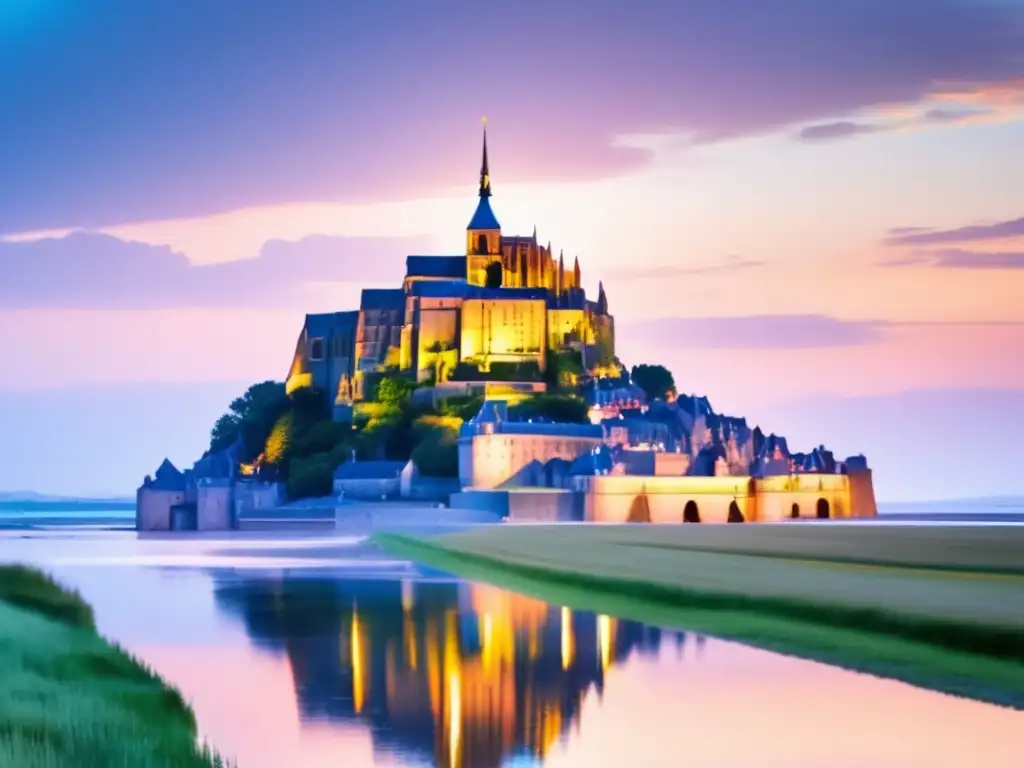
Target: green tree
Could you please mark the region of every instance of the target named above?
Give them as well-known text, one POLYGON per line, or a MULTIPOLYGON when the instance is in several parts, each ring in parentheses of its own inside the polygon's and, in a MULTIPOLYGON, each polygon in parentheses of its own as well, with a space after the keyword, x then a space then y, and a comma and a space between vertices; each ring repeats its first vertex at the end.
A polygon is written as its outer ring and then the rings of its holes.
POLYGON ((278 418, 288 410, 289 402, 283 382, 265 381, 249 387, 244 394, 231 402, 228 413, 217 420, 211 433, 210 451, 224 450, 240 438, 242 442, 241 461, 250 462, 263 450, 265 442, 278 418))
POLYGON ((289 500, 330 495, 333 490, 333 473, 334 467, 328 454, 318 454, 305 458, 295 458, 290 463, 290 470, 286 485, 286 492, 289 500))
POLYGON ((485 275, 485 287, 492 289, 501 288, 503 283, 503 268, 501 262, 495 261, 487 264, 485 275))
POLYGON ((515 407, 518 416, 523 419, 541 419, 558 423, 589 423, 589 409, 586 403, 581 399, 576 397, 558 394, 543 394, 522 400, 515 407))
POLYGON ((412 388, 408 380, 400 376, 386 376, 380 380, 377 386, 376 393, 376 400, 381 403, 392 405, 397 405, 403 403, 409 394, 412 388))
POLYGON ((548 351, 547 364, 543 377, 549 386, 549 390, 572 392, 578 385, 579 380, 583 373, 582 354, 576 350, 558 350, 552 349, 548 351))
POLYGON ((412 451, 411 457, 422 475, 430 477, 458 477, 458 430, 442 427, 435 427, 424 436, 412 451))
POLYGON ((676 391, 673 375, 668 369, 660 365, 643 364, 632 367, 631 375, 633 382, 643 390, 649 400, 666 399, 676 391))

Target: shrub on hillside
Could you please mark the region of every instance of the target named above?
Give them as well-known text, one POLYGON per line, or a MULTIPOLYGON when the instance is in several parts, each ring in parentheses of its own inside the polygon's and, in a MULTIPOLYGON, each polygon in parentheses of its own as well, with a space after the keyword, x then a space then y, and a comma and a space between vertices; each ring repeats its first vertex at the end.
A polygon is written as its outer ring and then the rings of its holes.
POLYGON ((333 466, 330 454, 316 454, 305 458, 294 458, 290 463, 289 476, 286 485, 286 490, 289 500, 295 500, 303 498, 318 497, 330 495, 333 491, 333 466))

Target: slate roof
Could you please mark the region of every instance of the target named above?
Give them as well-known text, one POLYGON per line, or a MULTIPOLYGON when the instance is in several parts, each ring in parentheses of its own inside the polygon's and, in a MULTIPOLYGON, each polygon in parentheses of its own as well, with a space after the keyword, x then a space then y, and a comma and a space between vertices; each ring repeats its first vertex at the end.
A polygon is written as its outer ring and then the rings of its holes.
POLYGON ((406 277, 448 278, 455 280, 466 280, 466 257, 462 255, 451 256, 411 255, 406 257, 406 277))
POLYGON ((495 215, 492 210, 487 196, 481 196, 477 208, 466 230, 500 230, 500 225, 495 215))
POLYGON ((305 326, 309 338, 323 337, 342 332, 354 332, 358 323, 358 311, 339 312, 318 314, 306 314, 305 326))
POLYGON ((362 289, 360 310, 404 310, 405 298, 403 289, 362 289))
POLYGON ((401 473, 407 462, 401 461, 348 461, 339 466, 334 473, 334 478, 341 480, 360 480, 393 479, 401 473))
POLYGON ((472 285, 465 282, 444 280, 445 281, 429 281, 417 282, 410 286, 410 295, 421 297, 506 300, 518 299, 537 300, 545 300, 548 292, 543 288, 490 288, 472 285))
POLYGON ((184 491, 186 487, 185 477, 166 457, 156 471, 154 477, 146 486, 149 489, 161 491, 184 491))

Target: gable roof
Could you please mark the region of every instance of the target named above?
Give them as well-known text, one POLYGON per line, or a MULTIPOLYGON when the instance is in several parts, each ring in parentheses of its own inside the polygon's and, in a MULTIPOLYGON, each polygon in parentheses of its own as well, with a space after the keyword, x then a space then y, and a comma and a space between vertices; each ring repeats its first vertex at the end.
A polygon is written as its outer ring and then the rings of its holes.
POLYGON ((416 277, 445 278, 455 280, 466 280, 466 257, 461 255, 448 256, 410 255, 406 259, 406 277, 416 277))
POLYGON ((184 491, 186 487, 185 477, 166 457, 156 471, 154 477, 145 487, 153 490, 166 491, 184 491))
POLYGON ((403 461, 349 461, 340 465, 334 472, 334 478, 342 480, 380 479, 391 479, 396 477, 401 473, 407 462, 403 461))
POLYGON ((362 289, 360 306, 361 310, 403 310, 405 303, 405 296, 402 289, 362 289))

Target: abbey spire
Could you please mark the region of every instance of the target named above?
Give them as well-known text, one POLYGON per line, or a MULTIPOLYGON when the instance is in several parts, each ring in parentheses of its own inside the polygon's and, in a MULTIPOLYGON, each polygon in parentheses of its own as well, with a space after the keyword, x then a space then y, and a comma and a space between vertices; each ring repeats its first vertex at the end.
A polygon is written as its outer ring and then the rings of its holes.
POLYGON ((488 163, 486 123, 486 118, 483 118, 483 139, 482 162, 480 173, 480 180, 479 197, 491 197, 490 177, 488 163))

